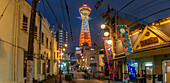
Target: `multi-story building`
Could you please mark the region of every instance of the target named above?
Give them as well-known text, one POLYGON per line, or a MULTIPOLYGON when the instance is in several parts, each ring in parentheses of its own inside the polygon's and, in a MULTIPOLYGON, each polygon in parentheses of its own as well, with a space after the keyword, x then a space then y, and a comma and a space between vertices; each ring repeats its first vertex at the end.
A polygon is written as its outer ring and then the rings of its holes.
POLYGON ((55 30, 55 37, 58 43, 58 47, 59 49, 61 45, 61 48, 63 48, 65 43, 66 45, 68 42, 68 32, 63 29, 63 24, 61 24, 60 26, 59 24, 58 30, 55 30))
MULTIPOLYGON (((4 14, 0 20, 0 47, 1 58, 0 59, 0 82, 4 82, 13 83, 13 82, 18 83, 24 83, 26 78, 26 68, 27 62, 28 42, 29 33, 31 10, 31 6, 24 0, 11 0, 9 5, 4 14)), ((36 13, 35 29, 34 38, 34 49, 33 68, 33 76, 34 80, 38 80, 39 81, 44 80, 47 75, 56 73, 55 69, 58 67, 54 66, 53 67, 54 56, 57 61, 56 55, 57 49, 56 50, 57 44, 57 43, 53 36, 50 32, 49 28, 50 26, 47 20, 39 15, 40 14, 36 13), (42 29, 40 34, 40 23, 41 25, 41 29, 42 29)), ((3 3, 0 7, 0 9, 4 9, 8 1, 4 0, 1 0, 0 3, 3 3)))
POLYGON ((89 69, 89 67, 92 73, 96 73, 98 71, 102 71, 104 63, 103 62, 103 57, 105 56, 103 51, 104 51, 102 44, 101 44, 97 46, 90 46, 92 47, 87 46, 83 46, 82 52, 83 50, 83 52, 81 56, 82 60, 81 58, 81 63, 84 64, 86 65, 82 65, 87 69, 89 69))

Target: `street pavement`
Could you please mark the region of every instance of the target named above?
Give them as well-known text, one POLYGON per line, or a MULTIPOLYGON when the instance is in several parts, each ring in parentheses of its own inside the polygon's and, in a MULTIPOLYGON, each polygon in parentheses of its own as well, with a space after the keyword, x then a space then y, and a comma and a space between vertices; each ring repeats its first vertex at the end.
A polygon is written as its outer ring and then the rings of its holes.
MULTIPOLYGON (((61 83, 109 83, 108 80, 100 80, 92 78, 93 77, 91 73, 90 79, 84 79, 84 77, 85 73, 83 72, 71 72, 74 73, 74 79, 71 81, 70 82, 68 81, 63 80, 63 82, 61 83)), ((110 81, 110 83, 122 83, 124 82, 116 81, 110 81)))
MULTIPOLYGON (((70 81, 63 80, 65 79, 65 75, 62 75, 61 79, 62 77, 62 83, 109 83, 108 80, 100 80, 92 78, 92 76, 90 76, 90 79, 84 79, 84 77, 85 73, 83 72, 72 72, 70 73, 74 73, 74 79, 73 80, 69 82, 70 81)), ((59 82, 60 78, 58 76, 57 78, 53 78, 48 80, 42 83, 61 83, 59 82)), ((124 82, 116 81, 110 81, 110 83, 122 83, 124 82)))

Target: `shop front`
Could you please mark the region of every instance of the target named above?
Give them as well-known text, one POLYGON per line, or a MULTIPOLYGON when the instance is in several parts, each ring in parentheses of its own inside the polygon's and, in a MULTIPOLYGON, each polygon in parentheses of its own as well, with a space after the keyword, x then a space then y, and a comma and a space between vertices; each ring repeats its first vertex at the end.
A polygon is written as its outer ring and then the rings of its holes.
POLYGON ((137 72, 137 76, 136 80, 139 81, 139 79, 142 80, 143 83, 154 83, 161 82, 168 83, 170 78, 170 62, 169 64, 170 58, 170 38, 165 34, 161 31, 159 30, 154 26, 146 26, 144 30, 142 32, 140 36, 136 42, 135 43, 133 47, 133 54, 127 56, 127 59, 134 59, 136 63, 135 64, 139 65, 136 67, 138 71, 135 72, 137 72))
POLYGON ((163 79, 163 83, 170 83, 170 59, 168 60, 164 60, 162 61, 162 65, 163 79))

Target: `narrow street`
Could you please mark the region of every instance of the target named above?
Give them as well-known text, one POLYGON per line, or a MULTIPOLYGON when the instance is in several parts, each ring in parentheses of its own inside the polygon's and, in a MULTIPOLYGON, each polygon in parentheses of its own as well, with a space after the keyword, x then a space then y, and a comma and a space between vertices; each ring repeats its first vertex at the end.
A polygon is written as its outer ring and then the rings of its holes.
MULTIPOLYGON (((69 81, 64 80, 65 78, 65 76, 63 75, 61 76, 62 82, 63 83, 109 83, 108 80, 102 80, 101 78, 101 80, 93 78, 92 74, 89 76, 91 76, 90 79, 84 79, 84 77, 85 73, 83 72, 71 72, 74 73, 74 79, 69 82, 69 81)), ((58 78, 53 78, 46 81, 44 83, 58 83, 60 80, 59 76, 58 78), (55 82, 55 81, 56 81, 57 82, 55 82)), ((110 80, 110 83, 124 83, 120 81, 114 81, 114 82, 110 80)))
POLYGON ((0 54, 0 83, 170 83, 170 0, 0 0, 0 54))

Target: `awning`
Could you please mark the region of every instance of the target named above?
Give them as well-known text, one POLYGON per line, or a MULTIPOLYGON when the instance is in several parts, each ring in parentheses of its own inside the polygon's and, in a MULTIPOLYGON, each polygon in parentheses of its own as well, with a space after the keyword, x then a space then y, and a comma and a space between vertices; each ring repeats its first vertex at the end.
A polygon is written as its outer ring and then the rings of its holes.
POLYGON ((120 56, 122 57, 113 58, 115 59, 111 59, 108 61, 125 61, 126 59, 126 57, 124 56, 120 56))
POLYGON ((154 56, 161 55, 170 54, 170 47, 163 47, 165 48, 160 48, 152 50, 150 50, 142 52, 132 54, 127 56, 127 59, 136 58, 140 58, 145 57, 154 56))

